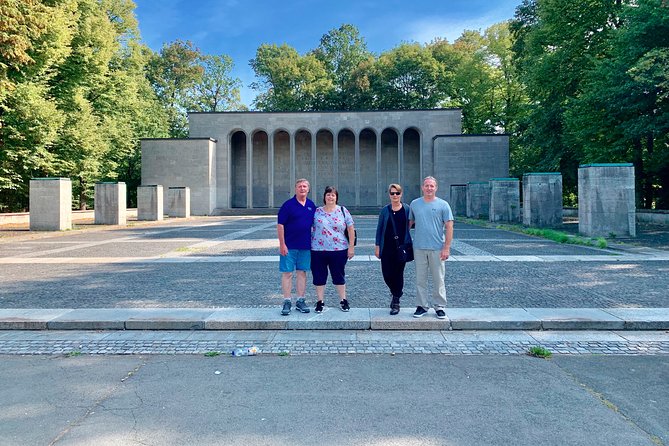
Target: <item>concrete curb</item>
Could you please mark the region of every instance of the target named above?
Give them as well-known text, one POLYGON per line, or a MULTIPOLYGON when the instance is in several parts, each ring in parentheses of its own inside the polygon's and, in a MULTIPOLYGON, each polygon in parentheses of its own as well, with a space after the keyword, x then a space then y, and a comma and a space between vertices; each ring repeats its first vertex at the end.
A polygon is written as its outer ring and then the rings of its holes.
POLYGON ((0 330, 380 330, 570 330, 669 330, 669 308, 447 308, 445 319, 437 319, 432 309, 421 318, 413 318, 413 308, 403 308, 398 316, 390 316, 386 308, 354 308, 345 313, 334 307, 328 308, 321 314, 313 313, 303 314, 293 311, 289 316, 281 316, 278 308, 160 308, 48 309, 0 309, 0 330))

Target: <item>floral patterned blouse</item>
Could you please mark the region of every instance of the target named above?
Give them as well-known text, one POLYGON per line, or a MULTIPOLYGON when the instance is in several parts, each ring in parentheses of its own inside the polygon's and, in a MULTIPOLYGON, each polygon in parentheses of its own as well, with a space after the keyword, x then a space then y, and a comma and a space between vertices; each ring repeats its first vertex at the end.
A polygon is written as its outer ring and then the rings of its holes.
POLYGON ((340 206, 336 206, 335 210, 330 213, 326 212, 323 207, 318 207, 315 212, 311 238, 311 249, 314 251, 336 251, 347 250, 349 246, 347 235, 346 227, 354 224, 352 217, 348 210, 340 206))

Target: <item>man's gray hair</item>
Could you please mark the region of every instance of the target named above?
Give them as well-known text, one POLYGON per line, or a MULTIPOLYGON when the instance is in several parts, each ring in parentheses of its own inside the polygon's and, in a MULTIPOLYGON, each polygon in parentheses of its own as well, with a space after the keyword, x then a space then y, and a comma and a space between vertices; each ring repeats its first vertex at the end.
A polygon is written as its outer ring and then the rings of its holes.
POLYGON ((434 181, 436 186, 438 186, 438 182, 437 179, 432 176, 427 176, 423 179, 423 183, 424 185, 425 181, 430 180, 434 181))

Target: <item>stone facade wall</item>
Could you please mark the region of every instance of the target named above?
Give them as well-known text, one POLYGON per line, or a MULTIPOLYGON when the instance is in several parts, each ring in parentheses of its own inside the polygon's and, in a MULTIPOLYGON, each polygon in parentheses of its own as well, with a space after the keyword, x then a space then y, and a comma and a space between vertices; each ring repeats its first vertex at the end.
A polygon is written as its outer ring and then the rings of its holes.
POLYGON ((439 182, 440 196, 448 201, 452 198, 448 196, 451 184, 464 184, 470 182, 488 181, 490 178, 505 177, 509 176, 509 135, 440 135, 435 138, 434 142, 435 146, 434 175, 439 182))
POLYGON ((163 186, 163 203, 169 203, 167 194, 170 187, 189 187, 191 192, 191 212, 195 215, 211 215, 216 207, 216 143, 212 138, 199 138, 197 139, 145 139, 141 141, 142 159, 142 185, 154 184, 163 186))
POLYGON ((329 184, 338 187, 341 203, 349 207, 378 207, 387 203, 387 187, 391 182, 403 185, 406 202, 419 197, 422 178, 431 174, 439 180, 439 196, 448 199, 450 184, 508 175, 508 135, 461 136, 461 109, 436 109, 403 111, 266 113, 258 112, 193 113, 189 115, 190 138, 175 140, 142 140, 142 184, 161 184, 165 187, 187 186, 191 188, 191 205, 193 215, 208 215, 219 209, 242 208, 276 208, 293 195, 295 179, 307 177, 312 187, 311 198, 320 204, 323 188, 329 184))

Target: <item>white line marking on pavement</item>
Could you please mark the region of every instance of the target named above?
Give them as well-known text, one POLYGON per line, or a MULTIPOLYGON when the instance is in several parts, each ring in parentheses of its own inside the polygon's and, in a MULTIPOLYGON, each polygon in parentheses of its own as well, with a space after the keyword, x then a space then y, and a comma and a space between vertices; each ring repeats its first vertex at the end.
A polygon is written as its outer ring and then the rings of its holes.
MULTIPOLYGON (((211 256, 164 256, 142 257, 72 257, 50 258, 43 257, 35 258, 16 257, 0 258, 0 264, 94 264, 117 263, 228 263, 251 262, 266 262, 275 263, 279 261, 279 256, 233 256, 213 255, 211 256)), ((651 256, 629 255, 612 256, 562 255, 552 256, 548 255, 536 256, 451 256, 447 261, 484 262, 595 262, 611 263, 661 261, 669 261, 669 254, 651 256)), ((379 262, 373 255, 359 255, 350 260, 357 262, 379 262)))

